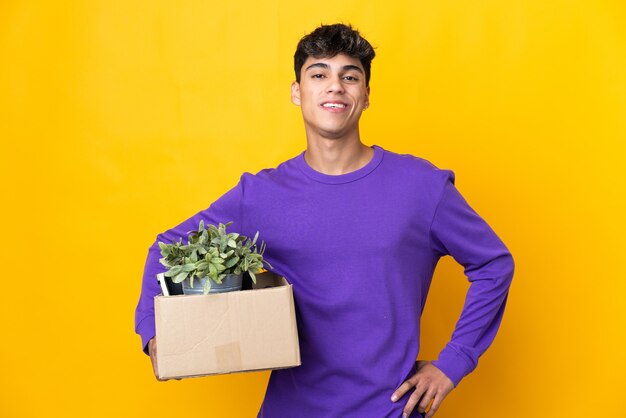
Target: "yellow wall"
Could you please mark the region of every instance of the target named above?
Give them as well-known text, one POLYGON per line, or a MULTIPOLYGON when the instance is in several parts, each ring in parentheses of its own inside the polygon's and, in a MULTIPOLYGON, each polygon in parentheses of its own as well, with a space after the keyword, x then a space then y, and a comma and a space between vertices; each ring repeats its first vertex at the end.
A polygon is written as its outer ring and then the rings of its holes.
MULTIPOLYGON (((458 188, 508 245, 516 259, 516 275, 500 333, 477 367, 446 399, 437 417, 622 417, 626 334, 624 305, 626 282, 621 271, 625 244, 624 200, 626 117, 626 8, 623 1, 576 0, 383 2, 193 1, 3 1, 0 5, 0 120, 2 192, 2 249, 3 291, 0 297, 0 417, 176 417, 255 417, 269 373, 264 372, 157 383, 132 325, 147 248, 159 233, 207 206, 234 184, 243 171, 254 172, 280 163, 305 149, 300 110, 289 102, 293 50, 299 38, 320 23, 351 22, 378 48, 373 66, 371 106, 362 119, 363 142, 411 153, 456 172, 458 188)), ((423 320, 422 358, 434 358, 448 340, 461 309, 467 284, 461 267, 448 258, 440 263, 423 320)))

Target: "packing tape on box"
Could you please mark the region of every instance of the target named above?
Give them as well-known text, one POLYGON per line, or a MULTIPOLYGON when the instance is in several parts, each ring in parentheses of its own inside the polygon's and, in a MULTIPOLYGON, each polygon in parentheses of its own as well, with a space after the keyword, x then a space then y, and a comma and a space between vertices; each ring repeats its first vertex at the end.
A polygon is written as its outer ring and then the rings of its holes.
POLYGON ((239 341, 221 345, 215 347, 215 351, 217 362, 218 368, 222 371, 226 371, 241 370, 242 361, 241 356, 240 344, 239 341))

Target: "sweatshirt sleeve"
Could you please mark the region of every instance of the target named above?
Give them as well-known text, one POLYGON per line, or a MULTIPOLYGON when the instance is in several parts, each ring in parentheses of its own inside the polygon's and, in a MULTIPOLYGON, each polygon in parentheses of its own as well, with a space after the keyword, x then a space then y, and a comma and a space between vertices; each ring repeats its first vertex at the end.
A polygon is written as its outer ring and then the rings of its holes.
POLYGON ((206 209, 199 212, 190 218, 171 229, 157 235, 155 242, 149 247, 143 275, 140 297, 135 312, 135 332, 141 336, 143 351, 148 354, 147 344, 155 335, 154 297, 160 294, 161 290, 155 275, 167 270, 159 261, 161 256, 158 242, 171 243, 182 238, 186 244, 187 233, 197 229, 200 221, 204 220, 205 225, 210 224, 226 223, 232 221, 233 225, 229 227, 232 231, 240 231, 242 222, 241 209, 241 200, 243 196, 243 175, 238 184, 223 195, 206 209))
POLYGON ((475 369, 479 358, 491 344, 495 337, 502 319, 514 271, 514 262, 511 254, 505 245, 491 228, 468 204, 454 185, 455 176, 451 170, 443 170, 446 175, 444 188, 433 218, 430 233, 432 248, 441 256, 450 255, 464 267, 464 272, 470 283, 461 315, 449 342, 440 353, 438 359, 432 363, 445 373, 454 382, 455 388, 463 378, 475 369))

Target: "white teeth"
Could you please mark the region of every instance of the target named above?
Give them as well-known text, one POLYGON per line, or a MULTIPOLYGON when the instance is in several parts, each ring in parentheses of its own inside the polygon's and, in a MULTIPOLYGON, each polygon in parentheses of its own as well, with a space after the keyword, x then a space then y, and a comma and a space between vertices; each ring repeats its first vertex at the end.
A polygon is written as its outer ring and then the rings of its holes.
POLYGON ((345 108, 346 106, 344 104, 330 103, 326 103, 321 106, 325 107, 340 108, 345 108))

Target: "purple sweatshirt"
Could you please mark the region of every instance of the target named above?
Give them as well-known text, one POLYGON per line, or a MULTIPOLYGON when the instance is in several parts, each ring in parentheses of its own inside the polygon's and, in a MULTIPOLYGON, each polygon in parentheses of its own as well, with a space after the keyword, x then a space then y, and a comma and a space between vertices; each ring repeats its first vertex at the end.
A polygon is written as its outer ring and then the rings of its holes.
MULTIPOLYGON (((234 221, 228 230, 253 237, 257 229, 267 245, 265 257, 293 286, 301 351, 301 366, 272 371, 258 417, 268 418, 399 417, 412 391, 395 403, 390 400, 392 393, 415 372, 415 363, 420 347, 420 321, 435 268, 440 257, 450 255, 463 266, 470 285, 460 319, 450 340, 433 363, 456 384, 476 367, 479 358, 492 343, 501 322, 514 270, 513 256, 492 229, 466 202, 454 185, 453 171, 439 169, 426 160, 410 155, 393 153, 374 144, 374 156, 366 166, 347 174, 327 175, 314 170, 305 161, 304 152, 272 169, 265 169, 256 174, 243 173, 238 184, 210 206, 176 227, 158 235, 157 241, 172 242, 197 228, 200 220, 214 224, 234 221)), ((160 252, 156 242, 149 249, 135 321, 145 352, 147 343, 155 334, 153 297, 161 292, 154 276, 166 269, 159 264, 160 252)), ((420 416, 415 408, 411 417, 420 416)))

